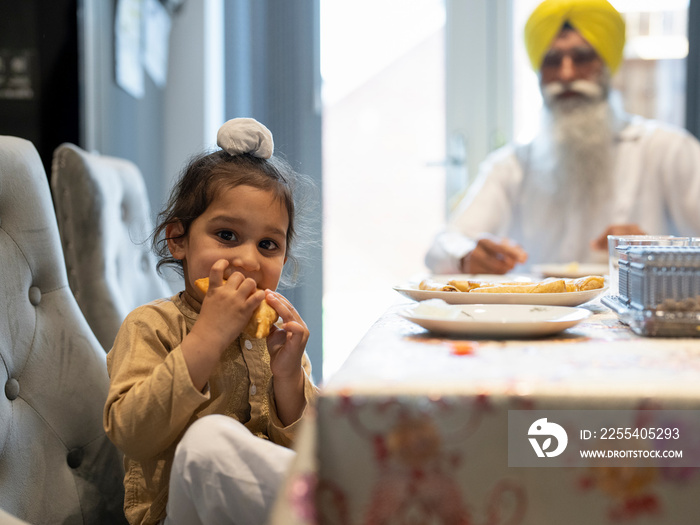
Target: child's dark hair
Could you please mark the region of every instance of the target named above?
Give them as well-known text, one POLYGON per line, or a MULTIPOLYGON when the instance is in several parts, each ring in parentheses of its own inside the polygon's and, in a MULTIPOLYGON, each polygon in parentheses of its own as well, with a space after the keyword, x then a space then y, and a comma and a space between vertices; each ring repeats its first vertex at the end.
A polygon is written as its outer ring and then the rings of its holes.
POLYGON ((292 268, 292 280, 296 277, 298 270, 298 258, 292 249, 296 244, 298 227, 295 210, 295 197, 301 183, 310 183, 294 170, 285 160, 275 156, 266 159, 247 154, 231 155, 221 149, 212 153, 205 153, 192 157, 171 192, 167 205, 158 215, 157 225, 152 236, 153 248, 158 258, 157 269, 160 274, 163 266, 172 266, 178 274, 183 275, 182 261, 173 258, 167 245, 166 228, 169 224, 181 223, 183 227, 183 237, 187 235, 194 220, 204 212, 222 189, 246 185, 259 189, 273 192, 288 212, 289 222, 286 239, 287 251, 287 265, 292 268))

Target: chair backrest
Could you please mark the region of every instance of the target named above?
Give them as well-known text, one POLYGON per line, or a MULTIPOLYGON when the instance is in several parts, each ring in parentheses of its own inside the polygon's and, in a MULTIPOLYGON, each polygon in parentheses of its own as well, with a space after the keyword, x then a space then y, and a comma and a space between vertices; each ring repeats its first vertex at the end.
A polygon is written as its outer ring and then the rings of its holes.
POLYGON ((69 284, 91 328, 106 351, 110 349, 121 323, 131 310, 154 299, 172 295, 172 290, 166 281, 155 270, 156 261, 148 240, 153 227, 147 191, 141 172, 135 164, 124 159, 86 152, 75 145, 66 143, 58 147, 54 152, 51 183, 61 239, 66 260, 69 284))
POLYGON ((123 523, 123 474, 122 457, 105 435, 101 418, 109 384, 104 352, 85 320, 68 286, 62 251, 46 173, 35 147, 28 141, 14 137, 0 136, 0 293, 2 309, 0 316, 0 383, 4 390, 0 395, 0 506, 5 512, 31 523, 75 523, 98 524, 123 523))

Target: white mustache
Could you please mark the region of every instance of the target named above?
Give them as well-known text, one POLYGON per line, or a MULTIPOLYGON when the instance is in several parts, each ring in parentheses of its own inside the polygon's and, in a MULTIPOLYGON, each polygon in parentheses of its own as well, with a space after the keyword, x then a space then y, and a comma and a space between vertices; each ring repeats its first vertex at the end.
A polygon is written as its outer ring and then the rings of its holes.
POLYGON ((547 102, 551 102, 560 95, 566 92, 573 92, 590 99, 601 99, 604 94, 604 88, 598 83, 586 80, 576 80, 569 83, 553 82, 547 84, 543 86, 542 91, 543 96, 547 102))

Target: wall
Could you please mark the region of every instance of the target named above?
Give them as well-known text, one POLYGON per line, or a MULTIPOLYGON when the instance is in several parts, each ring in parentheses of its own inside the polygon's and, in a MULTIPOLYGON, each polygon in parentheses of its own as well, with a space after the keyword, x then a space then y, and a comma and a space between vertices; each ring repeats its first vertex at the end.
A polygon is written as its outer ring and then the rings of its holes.
POLYGON ((314 371, 314 380, 321 381, 323 355, 322 344, 322 226, 320 197, 322 192, 321 100, 320 55, 320 17, 318 0, 227 0, 225 4, 226 117, 253 117, 264 123, 274 134, 275 153, 283 156, 298 171, 306 175, 315 182, 319 199, 308 209, 302 210, 309 218, 309 244, 305 247, 300 280, 297 286, 280 290, 295 306, 308 326, 311 334, 307 347, 314 371))
POLYGON ((168 75, 168 85, 164 93, 164 108, 163 181, 168 188, 185 164, 190 155, 216 147, 216 133, 226 118, 224 111, 224 58, 225 54, 223 0, 187 0, 173 18, 168 75))
POLYGON ((214 143, 216 130, 223 120, 223 86, 217 81, 223 78, 223 37, 221 27, 222 0, 188 0, 173 17, 170 41, 167 86, 161 90, 146 74, 144 96, 140 99, 134 98, 115 83, 114 40, 115 1, 83 0, 81 12, 81 66, 84 114, 82 126, 82 146, 86 149, 131 160, 140 168, 144 176, 154 215, 167 198, 171 183, 189 156, 214 143), (219 20, 219 25, 210 25, 210 20, 219 20))

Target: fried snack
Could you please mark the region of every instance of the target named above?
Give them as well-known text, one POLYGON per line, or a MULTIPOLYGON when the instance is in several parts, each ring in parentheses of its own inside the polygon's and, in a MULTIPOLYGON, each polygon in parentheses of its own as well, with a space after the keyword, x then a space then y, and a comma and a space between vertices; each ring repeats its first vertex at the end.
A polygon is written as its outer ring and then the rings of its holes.
MULTIPOLYGON (((264 299, 255 310, 249 321, 243 330, 242 333, 251 338, 265 338, 269 335, 272 325, 278 320, 278 314, 264 299)), ((196 279, 195 284, 203 293, 207 293, 209 286, 209 278, 196 279)))
POLYGON ((202 278, 195 280, 195 286, 201 291, 205 294, 208 292, 209 284, 209 279, 208 277, 206 278, 202 278))
POLYGON ((492 286, 480 287, 471 290, 471 293, 561 293, 567 291, 565 282, 562 278, 557 280, 549 280, 536 283, 523 284, 523 283, 514 284, 510 283, 497 283, 492 286))
POLYGON ((419 284, 419 290, 434 291, 460 291, 456 287, 449 284, 446 285, 444 284, 429 280, 422 280, 419 284))
POLYGON ((465 292, 469 292, 476 288, 487 285, 491 285, 491 283, 487 283, 483 282, 465 280, 467 281, 457 280, 448 281, 448 285, 452 286, 457 289, 457 291, 465 292))
POLYGON ((480 287, 488 287, 500 285, 510 285, 523 284, 518 282, 499 283, 479 281, 459 280, 450 280, 445 284, 427 279, 420 282, 418 289, 428 291, 450 291, 469 292, 480 287))
POLYGON ((603 288, 605 283, 604 277, 600 276, 587 276, 574 280, 578 291, 583 291, 596 289, 603 288))
POLYGON ((462 280, 451 280, 444 284, 427 279, 420 282, 419 289, 430 291, 443 291, 473 293, 553 293, 576 292, 599 289, 604 287, 605 281, 603 276, 592 275, 575 279, 550 278, 535 283, 511 282, 497 282, 462 280))
POLYGON ((524 284, 521 282, 497 282, 475 281, 470 281, 452 280, 448 281, 448 285, 455 287, 458 291, 467 292, 471 292, 477 288, 481 288, 499 286, 518 286, 524 284))
POLYGON ((587 276, 576 279, 567 279, 566 284, 567 292, 574 292, 585 291, 603 288, 604 284, 605 284, 604 277, 600 276, 587 276))
POLYGON ((264 299, 258 307, 257 307, 247 325, 242 332, 252 338, 266 338, 269 334, 273 324, 278 320, 278 314, 264 299))

